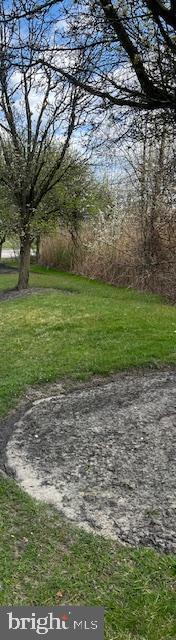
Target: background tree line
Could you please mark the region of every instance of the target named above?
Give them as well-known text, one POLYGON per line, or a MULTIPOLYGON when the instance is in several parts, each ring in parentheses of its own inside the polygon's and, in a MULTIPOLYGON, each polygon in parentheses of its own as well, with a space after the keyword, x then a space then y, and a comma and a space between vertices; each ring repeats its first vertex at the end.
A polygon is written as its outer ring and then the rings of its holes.
POLYGON ((15 1, 10 4, 4 0, 1 4, 0 33, 0 81, 1 203, 0 239, 1 245, 8 228, 18 233, 20 244, 19 288, 27 287, 28 283, 31 245, 35 238, 39 244, 40 236, 53 227, 58 219, 71 231, 72 243, 76 246, 81 222, 90 210, 96 218, 100 208, 108 221, 116 216, 116 227, 131 230, 129 214, 133 209, 143 240, 140 244, 141 260, 149 268, 154 264, 159 245, 158 222, 162 215, 166 223, 171 218, 170 228, 174 229, 175 204, 174 197, 175 151, 175 88, 176 16, 175 3, 168 0, 157 1, 139 0, 98 1, 80 0, 68 3, 63 0, 55 2, 48 0, 39 3, 15 1), (124 185, 118 195, 119 199, 114 196, 115 187, 103 190, 101 170, 94 179, 84 160, 99 158, 99 165, 107 149, 118 156, 119 144, 123 150, 125 162, 118 165, 117 173, 123 178, 124 185), (75 139, 85 141, 77 146, 77 156, 73 151, 73 143, 75 139))

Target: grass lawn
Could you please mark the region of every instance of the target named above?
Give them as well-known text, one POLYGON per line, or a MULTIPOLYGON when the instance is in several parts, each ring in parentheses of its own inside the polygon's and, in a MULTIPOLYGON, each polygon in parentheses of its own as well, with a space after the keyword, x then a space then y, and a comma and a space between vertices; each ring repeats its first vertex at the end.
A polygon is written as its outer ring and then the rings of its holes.
MULTIPOLYGON (((104 604, 106 611, 106 640, 167 640, 176 638, 175 597, 176 587, 176 557, 164 556, 148 549, 130 550, 68 526, 55 511, 33 501, 16 487, 13 481, 1 480, 1 521, 0 542, 2 546, 0 576, 0 604, 37 604, 50 605, 67 603, 104 604), (64 594, 58 600, 57 592, 64 594)), ((0 303, 0 412, 3 416, 14 405, 26 386, 66 376, 84 379, 93 374, 105 374, 132 366, 166 363, 176 364, 176 308, 168 305, 158 297, 125 289, 120 289, 81 277, 32 267, 30 281, 31 286, 46 287, 59 287, 62 291, 49 292, 0 303)), ((0 275, 0 289, 15 287, 17 275, 0 275)))

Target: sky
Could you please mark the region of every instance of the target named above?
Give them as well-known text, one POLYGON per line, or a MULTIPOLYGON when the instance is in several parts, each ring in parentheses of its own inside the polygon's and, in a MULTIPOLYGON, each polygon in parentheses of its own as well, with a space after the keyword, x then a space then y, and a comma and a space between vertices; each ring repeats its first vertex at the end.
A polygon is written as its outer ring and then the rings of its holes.
MULTIPOLYGON (((123 134, 129 122, 129 115, 127 120, 124 125, 120 112, 118 122, 117 109, 114 109, 114 118, 109 119, 109 114, 97 109, 98 101, 95 97, 93 101, 93 114, 88 112, 86 122, 84 122, 85 116, 80 121, 80 126, 73 134, 71 143, 71 147, 78 152, 79 155, 85 156, 87 140, 89 137, 89 144, 87 154, 90 159, 91 164, 99 177, 103 177, 106 173, 113 182, 117 173, 123 175, 124 167, 124 145, 123 134), (97 135, 92 129, 97 126, 97 135)), ((66 0, 65 4, 62 3, 53 8, 50 14, 51 19, 50 36, 50 45, 57 37, 57 45, 62 47, 65 40, 63 36, 66 31, 67 25, 63 8, 69 9, 70 1, 66 0)), ((44 95, 44 91, 43 74, 39 68, 33 76, 33 81, 29 93, 30 110, 32 117, 33 129, 35 130, 44 95)), ((20 70, 15 70, 11 75, 11 89, 13 93, 13 108, 20 127, 24 125, 26 116, 24 106, 24 85, 22 90, 20 70)), ((70 68, 72 63, 74 64, 74 53, 70 61, 70 54, 61 52, 54 53, 55 64, 64 64, 65 68, 70 68)), ((128 65, 125 64, 114 70, 114 78, 119 82, 125 81, 129 71, 128 65)), ((59 89, 59 83, 54 90, 50 93, 48 101, 48 112, 55 108, 58 97, 59 89)), ((59 141, 63 139, 65 123, 59 117, 55 133, 55 140, 59 141)), ((21 38, 24 43, 28 36, 28 21, 21 19, 21 38)), ((46 126, 48 114, 45 110, 42 127, 46 126)), ((5 0, 5 5, 8 11, 10 6, 10 2, 5 0)), ((11 46, 15 45, 15 36, 13 35, 11 46)), ((0 119, 2 122, 2 115, 0 115, 0 119)), ((47 51, 46 57, 50 54, 47 51)))

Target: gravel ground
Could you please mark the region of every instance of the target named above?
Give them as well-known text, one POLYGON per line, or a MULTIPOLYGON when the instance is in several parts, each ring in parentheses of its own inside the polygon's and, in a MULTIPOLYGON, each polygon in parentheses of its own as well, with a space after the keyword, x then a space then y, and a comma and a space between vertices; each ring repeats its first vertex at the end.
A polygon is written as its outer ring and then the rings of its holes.
POLYGON ((71 521, 84 528, 114 539, 124 544, 152 546, 166 552, 176 552, 176 392, 176 381, 175 370, 170 368, 159 370, 145 370, 136 372, 122 373, 107 379, 96 379, 86 384, 80 383, 74 384, 60 383, 30 390, 18 411, 12 413, 9 419, 4 423, 2 449, 6 450, 6 468, 15 475, 22 487, 33 496, 53 504, 71 521))

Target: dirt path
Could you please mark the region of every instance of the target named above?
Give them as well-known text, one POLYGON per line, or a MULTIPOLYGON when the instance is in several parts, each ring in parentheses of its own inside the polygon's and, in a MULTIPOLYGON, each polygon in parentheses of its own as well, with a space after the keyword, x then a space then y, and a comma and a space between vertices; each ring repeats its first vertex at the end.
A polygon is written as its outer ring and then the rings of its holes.
POLYGON ((95 380, 85 384, 78 384, 71 388, 63 383, 48 386, 30 392, 27 400, 18 412, 13 414, 5 424, 4 437, 8 442, 6 450, 8 467, 13 471, 22 487, 33 496, 54 504, 71 521, 88 530, 100 533, 124 543, 149 545, 168 552, 176 552, 176 381, 175 370, 169 368, 158 371, 144 371, 136 373, 121 373, 108 380, 95 380))

